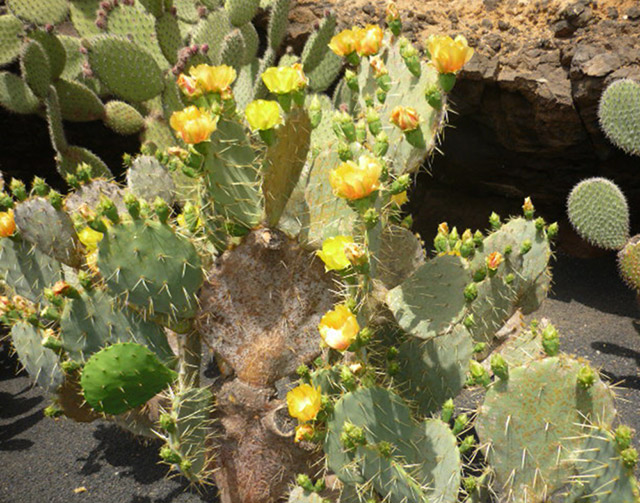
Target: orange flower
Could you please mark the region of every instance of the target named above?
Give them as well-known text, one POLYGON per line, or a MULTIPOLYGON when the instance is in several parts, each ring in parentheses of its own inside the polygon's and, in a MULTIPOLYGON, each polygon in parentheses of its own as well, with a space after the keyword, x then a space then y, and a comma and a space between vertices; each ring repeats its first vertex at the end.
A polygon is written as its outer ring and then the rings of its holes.
POLYGON ((196 87, 204 92, 210 92, 221 93, 229 91, 231 85, 235 80, 237 75, 235 69, 227 65, 213 66, 203 64, 190 68, 189 73, 195 80, 196 87))
POLYGON ((12 235, 15 231, 16 227, 14 218, 14 214, 12 210, 4 212, 0 212, 0 237, 8 237, 12 235))
POLYGON ((370 65, 374 73, 374 78, 379 78, 383 76, 388 74, 388 71, 383 60, 378 56, 370 58, 370 65))
POLYGON ((377 159, 367 156, 360 156, 358 164, 352 161, 343 162, 340 166, 329 173, 329 180, 334 192, 338 196, 350 200, 355 200, 360 199, 369 195, 380 187, 380 176, 382 172, 382 167, 380 163, 377 159))
POLYGON ((418 113, 415 109, 410 107, 396 106, 392 111, 390 121, 404 132, 414 130, 419 127, 420 117, 418 113))
POLYGON ((381 47, 384 35, 384 33, 381 27, 376 25, 367 25, 364 29, 360 31, 360 35, 356 41, 356 50, 360 56, 371 56, 378 53, 381 47))
POLYGON ((496 271, 501 263, 503 262, 503 257, 500 253, 496 251, 497 252, 493 252, 488 256, 486 258, 486 264, 488 269, 492 271, 496 271))
POLYGON ((287 393, 287 402, 289 414, 300 421, 304 422, 314 420, 321 408, 321 401, 322 397, 320 387, 315 388, 308 384, 301 384, 287 393))
POLYGON ((177 84, 183 93, 184 94, 190 97, 196 97, 202 94, 200 89, 198 89, 196 79, 195 79, 184 74, 180 74, 177 80, 177 84))
POLYGON ((346 29, 334 36, 328 45, 331 50, 338 56, 344 57, 349 55, 356 51, 361 33, 362 29, 354 27, 353 29, 346 29))
POLYGON ((174 112, 170 119, 170 125, 187 144, 196 144, 208 140, 217 127, 218 117, 194 106, 190 106, 181 111, 174 112))
POLYGON ((314 427, 310 424, 301 424, 296 427, 295 431, 295 435, 294 442, 298 443, 298 442, 306 440, 311 440, 313 436, 314 432, 314 427))
POLYGON ((470 60, 474 53, 473 49, 469 47, 466 38, 460 34, 454 39, 448 36, 433 35, 428 39, 427 46, 428 50, 431 56, 431 61, 439 73, 445 74, 457 72, 470 60))
POLYGON ((360 329, 356 318, 347 306, 341 304, 336 306, 334 310, 327 312, 322 318, 318 327, 321 336, 326 345, 339 351, 343 351, 347 349, 355 339, 360 329))

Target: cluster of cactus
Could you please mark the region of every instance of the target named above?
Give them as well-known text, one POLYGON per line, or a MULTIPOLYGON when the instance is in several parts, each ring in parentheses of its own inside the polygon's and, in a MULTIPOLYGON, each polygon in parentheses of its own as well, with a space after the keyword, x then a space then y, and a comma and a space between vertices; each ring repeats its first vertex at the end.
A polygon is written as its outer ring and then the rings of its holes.
MULTIPOLYGON (((212 66, 185 66, 163 76, 163 89, 172 88, 172 101, 163 100, 172 139, 126 159, 126 187, 109 179, 107 171, 86 160, 63 170, 72 189, 64 197, 36 177, 29 189, 16 179, 0 189, 0 320, 10 327, 10 340, 26 370, 52 397, 46 414, 84 421, 106 418, 139 435, 163 438, 160 457, 194 483, 215 482, 223 502, 320 501, 324 499, 447 503, 461 500, 481 502, 490 491, 500 493, 506 501, 542 501, 555 494, 576 502, 639 501, 632 470, 637 457, 627 428, 612 429, 615 413, 611 391, 588 364, 558 353, 558 334, 552 326, 537 326, 504 340, 500 329, 519 312, 532 313, 544 299, 550 282, 548 263, 557 226, 535 217, 531 200, 524 200, 523 215, 504 222, 492 213, 488 233, 439 226, 431 258, 401 210, 413 175, 432 152, 447 115, 447 93, 455 83, 455 74, 473 54, 463 38, 434 37, 426 61, 401 34, 401 21, 394 3, 387 8, 388 30, 373 25, 333 34, 334 21, 327 16, 299 58, 290 55, 276 68, 268 57, 244 67, 224 58, 212 66), (466 387, 488 388, 474 423, 466 413, 456 414, 453 401, 466 387), (343 68, 347 67, 332 99, 316 93, 343 68), (213 353, 221 376, 212 382, 204 378, 205 355, 213 353), (314 78, 333 75, 314 87, 314 78), (324 482, 330 471, 336 484, 324 482)), ((158 21, 169 14, 184 31, 223 20, 245 27, 260 2, 226 2, 223 12, 213 0, 202 0, 201 13, 218 12, 198 22, 194 1, 128 1, 100 3, 99 29, 115 29, 132 21, 117 9, 138 7, 158 21), (241 17, 235 3, 252 9, 241 17)), ((105 60, 89 63, 100 80, 129 52, 127 39, 100 34, 88 44, 88 57, 105 43, 105 60)), ((62 21, 69 7, 74 24, 93 30, 86 2, 49 1, 42 11, 62 21)), ((238 55, 240 29, 225 36, 209 27, 225 41, 218 54, 238 55)), ((104 82, 111 92, 146 92, 146 84, 104 82)), ((133 43, 139 61, 154 61, 165 54, 140 52, 148 41, 133 43)), ((272 24, 288 2, 272 1, 272 24)), ((7 3, 17 17, 27 15, 17 0, 7 3)))
MULTIPOLYGON (((279 50, 286 36, 290 0, 270 1, 266 47, 262 52, 259 35, 252 21, 260 8, 260 0, 42 0, 25 2, 17 0, 7 2, 8 12, 0 17, 0 67, 19 60, 20 76, 5 70, 0 73, 0 106, 18 114, 40 114, 46 117, 59 171, 64 176, 75 171, 83 161, 94 168, 94 174, 110 175, 109 169, 101 159, 86 148, 67 143, 62 121, 83 122, 101 120, 111 129, 122 135, 139 134, 142 144, 160 150, 179 145, 168 123, 171 113, 184 107, 183 99, 176 85, 176 75, 200 64, 226 64, 236 69, 238 78, 234 86, 234 96, 243 109, 252 99, 266 97, 266 90, 260 78, 261 72, 278 62, 279 50), (76 34, 69 34, 69 22, 76 34)), ((331 85, 341 70, 340 59, 325 46, 335 30, 336 19, 328 13, 305 47, 303 63, 314 91, 321 92, 331 85)), ((287 63, 286 54, 280 61, 287 63)))
MULTIPOLYGON (((612 181, 599 177, 582 180, 573 188, 567 200, 567 210, 570 221, 580 236, 592 244, 607 250, 618 250, 618 262, 620 275, 630 288, 640 292, 640 236, 630 236, 630 215, 627 201, 621 189, 612 181)), ((598 112, 601 126, 606 135, 615 145, 631 155, 640 156, 640 84, 628 79, 622 79, 614 82, 607 87, 601 98, 598 112)))

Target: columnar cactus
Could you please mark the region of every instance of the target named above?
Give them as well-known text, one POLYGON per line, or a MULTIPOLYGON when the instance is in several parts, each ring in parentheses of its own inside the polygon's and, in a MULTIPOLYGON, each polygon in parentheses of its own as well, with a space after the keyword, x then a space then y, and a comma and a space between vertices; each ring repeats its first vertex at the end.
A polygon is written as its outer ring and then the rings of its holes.
MULTIPOLYGON (((544 474, 547 494, 559 488, 582 499, 595 486, 585 475, 599 460, 578 455, 599 439, 586 424, 609 432, 614 413, 609 390, 589 366, 558 354, 558 339, 553 327, 501 345, 488 370, 478 361, 498 345, 496 333, 517 310, 533 311, 544 298, 550 279, 548 263, 557 226, 535 218, 531 200, 525 200, 523 216, 504 222, 492 214, 488 234, 440 226, 431 257, 401 212, 413 174, 433 151, 444 122, 455 74, 473 54, 463 38, 431 38, 428 63, 399 33, 402 25, 394 3, 387 10, 388 31, 377 26, 355 27, 334 36, 335 21, 327 16, 298 59, 289 55, 276 67, 275 52, 283 39, 288 0, 273 0, 266 53, 256 61, 256 37, 249 24, 260 2, 166 1, 102 2, 96 20, 85 2, 50 1, 46 10, 32 15, 17 2, 7 3, 13 14, 35 24, 66 19, 67 12, 86 41, 82 46, 93 76, 81 87, 97 95, 108 92, 117 98, 104 108, 145 127, 144 137, 156 146, 126 160, 126 187, 108 179, 108 171, 64 139, 61 89, 80 89, 79 84, 59 84, 65 67, 50 29, 29 38, 22 47, 22 80, 6 73, 3 82, 22 87, 37 105, 46 103, 53 139, 61 158, 72 154, 77 163, 62 161, 71 192, 64 197, 36 178, 30 189, 15 179, 0 194, 0 277, 10 296, 0 298, 0 320, 11 326, 11 339, 26 368, 53 398, 47 413, 87 422, 103 416, 136 433, 163 438, 160 458, 194 483, 216 482, 223 502, 264 502, 331 498, 450 503, 488 491, 504 491, 505 497, 539 488, 536 473, 544 474), (477 425, 484 444, 491 445, 482 477, 463 478, 464 464, 476 447, 467 414, 454 415, 453 400, 465 386, 490 386, 477 425), (504 440, 520 430, 535 438, 540 458, 513 465, 522 448, 504 440), (214 352, 222 376, 213 383, 203 378, 201 362, 205 347, 214 352), (550 455, 573 433, 585 441, 566 441, 568 469, 556 470, 550 455), (569 402, 551 402, 552 415, 529 417, 547 390, 569 402), (347 68, 333 99, 313 93, 328 84, 345 64, 347 68), (133 62, 145 76, 137 84, 122 75, 133 62), (325 488, 322 460, 341 484, 325 488), (491 469, 503 487, 488 487, 491 469), (564 378, 547 387, 547 373, 564 378), (188 39, 197 49, 179 50, 188 39)), ((634 450, 618 448, 619 464, 604 474, 613 479, 634 461, 634 450)), ((636 496, 631 475, 624 473, 619 494, 636 496)), ((103 102, 89 99, 79 112, 88 118, 103 102)), ((2 26, 23 33, 11 17, 2 26)))

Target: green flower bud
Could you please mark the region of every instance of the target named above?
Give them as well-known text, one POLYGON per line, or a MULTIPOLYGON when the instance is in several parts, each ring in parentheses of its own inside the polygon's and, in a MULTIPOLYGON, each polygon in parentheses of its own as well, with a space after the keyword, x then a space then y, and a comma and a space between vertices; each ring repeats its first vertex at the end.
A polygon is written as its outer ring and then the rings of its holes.
POLYGON ((554 222, 547 227, 547 235, 548 239, 552 240, 556 238, 558 234, 559 228, 558 223, 554 222))
POLYGON ((469 421, 467 414, 463 413, 456 417, 453 428, 452 429, 452 433, 456 436, 466 429, 467 425, 468 425, 469 421))
POLYGON ((12 193, 15 198, 19 201, 24 201, 28 196, 25 185, 22 181, 14 178, 11 181, 9 186, 12 193))
POLYGON ((507 380, 509 375, 509 371, 508 364, 502 355, 498 354, 494 354, 491 359, 491 367, 494 374, 498 377, 503 380, 507 380))
POLYGON ((50 190, 50 188, 42 178, 38 177, 34 177, 32 184, 32 193, 38 196, 43 197, 47 196, 50 190))
POLYGON ((591 388, 595 382, 596 378, 596 375, 592 368, 586 363, 578 372, 578 377, 577 379, 579 384, 582 388, 587 389, 591 388))
POLYGON ((465 287, 464 294, 465 299, 470 302, 474 301, 477 297, 478 295, 478 291, 477 284, 475 283, 470 283, 465 287))
POLYGON ((480 363, 475 360, 470 360, 469 369, 471 378, 476 385, 488 386, 491 381, 490 377, 487 371, 480 363))
POLYGON ((624 450, 630 447, 633 434, 632 429, 625 425, 620 425, 615 431, 615 437, 617 445, 620 451, 624 450))
POLYGON ((453 415, 454 411, 454 404, 452 399, 450 398, 443 404, 441 414, 441 418, 443 422, 448 423, 449 423, 453 415))
POLYGON ((532 243, 531 240, 527 239, 522 243, 520 250, 520 254, 523 255, 524 255, 530 251, 532 247, 532 243))
POLYGON ((635 448, 630 447, 620 452, 620 455, 622 459, 624 466, 629 469, 633 469, 636 467, 638 460, 638 453, 635 448))
POLYGON ((493 230, 497 230, 501 227, 502 223, 501 222, 500 217, 497 213, 493 212, 492 212, 489 218, 489 223, 491 227, 493 230))
POLYGON ((460 453, 463 454, 467 452, 473 448, 475 444, 475 437, 472 435, 467 435, 462 441, 460 444, 459 449, 460 453))
POLYGON ((559 337, 557 331, 553 325, 549 324, 545 328, 542 333, 542 343, 543 349, 548 356, 556 356, 559 350, 559 337))

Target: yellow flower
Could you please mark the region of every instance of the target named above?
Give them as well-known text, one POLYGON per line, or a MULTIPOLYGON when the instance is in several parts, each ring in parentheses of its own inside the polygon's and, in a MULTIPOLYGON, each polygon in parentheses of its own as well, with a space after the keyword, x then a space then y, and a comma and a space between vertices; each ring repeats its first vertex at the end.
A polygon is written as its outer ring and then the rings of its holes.
POLYGON ((197 88, 204 92, 211 92, 222 93, 229 90, 237 75, 235 69, 227 65, 213 66, 201 64, 189 69, 189 73, 195 80, 197 88))
POLYGON ((487 268, 492 271, 496 271, 501 263, 503 262, 503 257, 500 253, 496 251, 497 252, 492 252, 488 257, 487 255, 486 260, 487 268))
POLYGON ((381 47, 384 35, 382 28, 376 25, 368 25, 358 34, 361 35, 357 38, 356 45, 356 50, 360 56, 371 56, 378 53, 381 47))
POLYGON ((305 440, 309 440, 313 437, 314 431, 314 427, 310 424, 301 424, 296 427, 295 431, 295 435, 294 442, 298 443, 299 442, 305 440))
POLYGON ((177 84, 183 93, 184 94, 190 97, 196 97, 202 94, 201 90, 198 88, 197 83, 195 79, 184 74, 180 74, 177 80, 177 84))
POLYGON ((306 85, 306 78, 300 69, 285 66, 283 67, 272 67, 266 70, 262 75, 262 79, 269 91, 275 94, 285 94, 293 92, 305 87, 306 85))
POLYGON ((322 245, 322 250, 316 251, 317 255, 321 258, 325 265, 325 271, 336 270, 341 270, 346 268, 351 264, 345 253, 345 247, 349 244, 354 242, 354 239, 350 236, 343 236, 341 235, 325 239, 322 245))
POLYGON ((392 0, 387 3, 387 5, 385 11, 387 21, 400 19, 399 18, 400 16, 399 12, 396 2, 392 0))
POLYGON ((320 387, 314 388, 308 384, 301 384, 287 393, 287 402, 289 414, 300 421, 304 422, 312 420, 316 417, 321 408, 321 394, 320 387))
POLYGON ((408 198, 406 190, 402 192, 391 196, 391 202, 395 205, 399 207, 408 202, 408 198))
POLYGON ((370 58, 369 62, 372 69, 374 73, 374 76, 376 79, 388 74, 388 71, 382 58, 378 56, 373 56, 375 57, 370 58))
POLYGON ((352 161, 343 162, 340 166, 329 173, 330 183, 336 196, 351 200, 355 200, 360 199, 369 195, 380 187, 380 176, 383 168, 377 159, 366 156, 360 156, 358 164, 352 161))
POLYGON ((253 131, 260 130, 267 130, 284 123, 279 104, 275 101, 261 100, 255 100, 246 107, 245 115, 250 127, 253 131))
POLYGON ((0 237, 8 237, 12 235, 15 231, 16 227, 14 218, 14 214, 12 210, 9 210, 5 212, 0 212, 0 237))
POLYGON ((404 132, 414 130, 419 127, 420 117, 418 113, 415 109, 410 107, 396 106, 391 113, 390 121, 404 132))
POLYGON ((86 227, 79 232, 78 233, 78 237, 80 241, 86 248, 90 253, 96 250, 99 242, 103 239, 103 234, 90 228, 91 227, 86 227))
POLYGON ((356 51, 358 44, 358 39, 362 34, 362 29, 353 27, 353 29, 346 29, 334 36, 332 38, 328 46, 336 55, 343 57, 347 56, 356 51))
POLYGON ((460 34, 454 39, 448 36, 433 35, 428 39, 427 46, 428 50, 431 56, 431 61, 439 73, 447 74, 457 72, 470 60, 474 53, 473 49, 469 47, 466 38, 460 34))
POLYGON ((210 136, 217 128, 218 117, 194 106, 190 106, 181 111, 174 112, 170 119, 170 125, 187 144, 196 144, 208 140, 210 136))
POLYGON ((296 63, 292 65, 293 70, 294 69, 298 72, 299 84, 299 88, 305 87, 309 84, 309 79, 305 74, 303 69, 303 65, 300 63, 296 63))
POLYGON ((326 345, 339 351, 343 351, 347 349, 355 339, 360 329, 356 317, 346 306, 341 304, 336 306, 334 310, 327 312, 322 318, 318 327, 321 336, 326 345))

